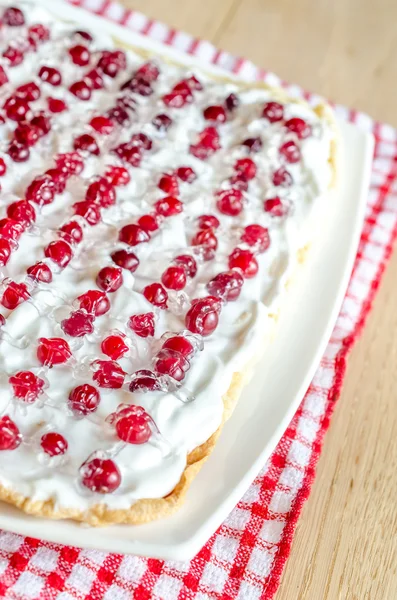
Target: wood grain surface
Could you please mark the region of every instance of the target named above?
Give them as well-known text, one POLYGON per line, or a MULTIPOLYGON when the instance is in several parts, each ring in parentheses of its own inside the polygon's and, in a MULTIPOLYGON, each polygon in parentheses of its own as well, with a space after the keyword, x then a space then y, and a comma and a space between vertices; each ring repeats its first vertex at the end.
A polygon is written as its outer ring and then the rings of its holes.
MULTIPOLYGON (((397 253, 394 253, 363 334, 352 352, 343 391, 327 435, 313 490, 300 519, 292 550, 276 600, 397 600, 397 253)), ((376 119, 397 125, 397 0, 216 0, 123 0, 125 5, 199 37, 208 39, 221 48, 246 57, 287 80, 324 95, 330 99, 367 112, 376 119)))

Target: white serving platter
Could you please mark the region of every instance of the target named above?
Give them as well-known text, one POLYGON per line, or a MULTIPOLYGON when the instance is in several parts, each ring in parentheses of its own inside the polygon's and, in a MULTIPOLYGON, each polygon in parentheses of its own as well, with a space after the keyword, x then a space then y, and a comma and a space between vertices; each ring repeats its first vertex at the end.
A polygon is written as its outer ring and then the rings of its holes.
MULTIPOLYGON (((290 289, 288 302, 280 317, 276 338, 258 365, 250 383, 244 390, 233 416, 226 425, 213 453, 189 489, 185 504, 180 511, 170 518, 140 526, 115 526, 90 530, 72 521, 53 521, 31 517, 5 503, 0 503, 0 527, 21 534, 64 544, 176 560, 188 560, 197 553, 230 512, 249 486, 275 447, 305 394, 329 339, 345 293, 356 253, 366 203, 373 150, 373 138, 352 125, 340 122, 343 151, 341 175, 337 191, 333 196, 323 223, 324 228, 317 237, 294 285, 290 289), (350 166, 343 170, 343 164, 350 166)), ((225 74, 220 68, 203 65, 199 60, 60 1, 40 0, 41 4, 63 19, 78 21, 80 27, 91 27, 97 31, 101 29, 127 43, 166 55, 180 62, 225 74)))

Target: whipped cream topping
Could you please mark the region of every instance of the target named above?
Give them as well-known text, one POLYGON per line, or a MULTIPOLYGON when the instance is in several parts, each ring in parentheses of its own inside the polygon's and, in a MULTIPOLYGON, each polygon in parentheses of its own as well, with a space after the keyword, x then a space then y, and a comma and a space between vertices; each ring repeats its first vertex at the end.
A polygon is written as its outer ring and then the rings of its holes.
POLYGON ((32 297, 11 311, 0 305, 0 311, 6 319, 0 341, 0 415, 8 415, 17 425, 23 437, 17 449, 0 451, 0 484, 35 500, 54 500, 55 508, 85 510, 102 501, 112 508, 126 509, 139 499, 163 497, 172 491, 183 473, 188 453, 208 439, 221 424, 223 412, 222 396, 228 389, 234 372, 241 371, 261 351, 272 318, 285 291, 284 284, 295 264, 297 251, 310 240, 312 228, 331 182, 330 149, 335 132, 307 106, 296 103, 284 104, 284 121, 299 116, 311 126, 312 134, 301 141, 280 122, 271 123, 261 115, 264 104, 272 100, 272 92, 263 88, 247 89, 236 83, 218 83, 198 70, 194 70, 204 89, 194 92, 194 101, 178 109, 165 106, 161 98, 178 82, 189 75, 185 69, 154 59, 161 72, 149 97, 132 94, 138 104, 129 124, 117 127, 108 135, 98 135, 88 124, 91 118, 114 106, 122 84, 145 61, 136 53, 126 50, 127 66, 114 79, 104 76, 105 88, 93 92, 90 101, 78 100, 67 88, 98 62, 101 50, 113 48, 112 39, 92 36, 90 65, 81 68, 70 60, 67 49, 77 43, 87 43, 73 33, 81 27, 61 22, 39 7, 20 3, 27 25, 2 28, 1 49, 25 36, 29 25, 42 22, 50 29, 51 39, 25 55, 21 64, 12 68, 2 59, 9 81, 0 88, 0 107, 19 85, 34 80, 40 87, 41 97, 30 104, 34 112, 47 111, 48 96, 64 99, 69 109, 51 116, 52 130, 33 147, 28 162, 14 163, 6 152, 16 124, 8 119, 0 127, 0 155, 7 163, 7 172, 0 180, 2 217, 10 203, 23 197, 32 178, 54 167, 55 155, 73 150, 73 138, 86 132, 94 136, 100 148, 100 156, 84 154, 84 172, 69 179, 65 191, 55 196, 54 202, 37 209, 38 217, 33 227, 22 235, 6 266, 1 268, 1 277, 24 283, 28 266, 44 260, 55 274, 50 285, 40 284, 31 292, 32 297), (195 354, 179 391, 131 393, 126 385, 119 389, 99 389, 101 400, 95 413, 79 418, 69 410, 67 400, 71 389, 86 382, 93 385, 91 362, 107 358, 101 351, 101 341, 113 330, 124 334, 129 350, 118 362, 127 374, 153 367, 152 361, 165 333, 186 331, 184 319, 192 299, 207 296, 206 285, 216 274, 228 270, 228 257, 235 247, 248 248, 239 240, 245 226, 258 223, 269 230, 270 247, 256 256, 260 270, 254 278, 245 280, 239 299, 223 304, 218 327, 195 354), (178 182, 183 212, 165 219, 149 241, 131 248, 141 261, 134 274, 123 269, 123 285, 109 296, 111 311, 95 320, 95 332, 82 338, 67 338, 59 324, 76 308, 75 299, 88 290, 98 289, 95 280, 100 268, 113 264, 109 254, 117 248, 127 247, 118 241, 119 228, 152 211, 154 203, 166 195, 156 186, 162 174, 173 172, 180 166, 191 166, 198 177, 191 183, 178 182), (72 204, 84 198, 88 184, 110 165, 124 165, 110 150, 136 133, 146 133, 154 143, 152 149, 144 154, 139 167, 128 167, 131 179, 127 186, 117 188, 117 204, 102 211, 102 221, 93 227, 80 220, 85 232, 83 242, 74 248, 72 261, 62 271, 43 255, 47 244, 59 238, 57 229, 73 217, 72 204), (197 229, 197 216, 215 214, 220 222, 215 259, 204 262, 196 249, 199 271, 181 292, 169 291, 169 306, 165 311, 155 307, 141 294, 145 285, 160 281, 164 271, 178 254, 195 254, 190 244, 197 229), (121 444, 105 419, 122 404, 143 406, 161 432, 142 445, 121 444), (226 216, 216 209, 215 191, 228 188, 235 161, 248 156, 254 160, 258 171, 244 195, 244 208, 238 216, 226 216), (202 117, 205 107, 222 104, 230 93, 238 95, 239 105, 225 123, 217 125, 222 147, 205 161, 195 157, 188 150, 204 127, 215 125, 202 117), (112 458, 121 472, 121 484, 112 494, 97 494, 79 484, 79 467, 97 450, 112 458), (19 371, 30 370, 46 380, 46 391, 33 405, 16 398, 8 378, 19 371), (52 368, 42 366, 37 357, 38 338, 64 337, 69 342, 74 359, 52 368), (155 312, 155 337, 140 338, 127 326, 130 315, 155 312), (39 447, 42 434, 53 431, 61 433, 69 443, 66 454, 51 458, 39 447), (301 160, 288 164, 280 157, 279 148, 287 140, 294 140, 301 150, 301 160), (63 85, 55 88, 36 75, 43 64, 61 70, 63 85), (264 201, 277 195, 289 209, 283 218, 264 211, 264 201), (271 175, 283 165, 287 168, 294 182, 288 187, 274 186, 271 175), (173 122, 166 132, 157 131, 151 120, 161 112, 170 116, 173 122), (262 139, 262 148, 251 155, 241 141, 254 137, 262 139))

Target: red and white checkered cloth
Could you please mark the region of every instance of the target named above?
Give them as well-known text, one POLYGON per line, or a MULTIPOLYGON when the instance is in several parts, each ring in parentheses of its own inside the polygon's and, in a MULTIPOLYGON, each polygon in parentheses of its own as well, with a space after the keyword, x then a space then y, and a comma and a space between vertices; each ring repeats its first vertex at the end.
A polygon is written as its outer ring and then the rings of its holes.
MULTIPOLYGON (((336 105, 336 114, 375 134, 376 144, 365 223, 351 281, 331 339, 314 379, 301 405, 273 454, 245 495, 223 524, 191 562, 179 563, 67 547, 0 531, 0 597, 9 599, 106 600, 207 600, 270 600, 277 590, 284 565, 289 554, 296 523, 305 500, 309 495, 325 433, 343 381, 348 353, 363 327, 397 234, 397 131, 388 126, 375 123, 366 115, 336 105)), ((251 79, 261 79, 273 84, 286 85, 275 76, 256 67, 251 63, 218 50, 208 42, 195 40, 185 33, 173 31, 162 24, 107 0, 69 0, 126 26, 251 79)), ((286 86, 290 93, 313 98, 296 86, 286 86)))

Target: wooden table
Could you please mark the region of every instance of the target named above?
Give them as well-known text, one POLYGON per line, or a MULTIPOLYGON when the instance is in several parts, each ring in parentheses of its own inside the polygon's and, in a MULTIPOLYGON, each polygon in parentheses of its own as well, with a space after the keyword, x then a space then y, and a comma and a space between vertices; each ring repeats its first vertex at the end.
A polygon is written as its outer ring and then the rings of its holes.
MULTIPOLYGON (((313 490, 300 519, 292 550, 276 600, 396 600, 397 593, 397 252, 387 270, 363 335, 351 354, 345 385, 326 439, 313 490)), ((367 112, 375 118, 397 126, 397 3, 390 0, 292 0, 123 0, 127 6, 199 37, 208 39, 221 48, 248 58, 285 79, 317 92, 333 100, 367 112)))

